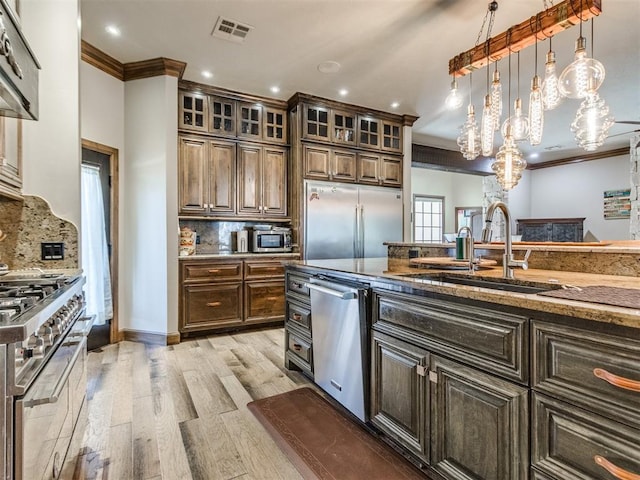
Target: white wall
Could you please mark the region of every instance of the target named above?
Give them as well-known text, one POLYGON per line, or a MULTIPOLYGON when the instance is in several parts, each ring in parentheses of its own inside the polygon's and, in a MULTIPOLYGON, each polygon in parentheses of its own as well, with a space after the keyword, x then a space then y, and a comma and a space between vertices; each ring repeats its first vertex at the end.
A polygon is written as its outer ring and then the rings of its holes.
POLYGON ((42 68, 39 74, 39 121, 23 121, 23 194, 42 196, 49 204, 56 215, 70 221, 79 227, 80 223, 80 164, 81 160, 79 106, 79 94, 80 37, 78 28, 79 8, 77 0, 22 0, 20 4, 21 20, 24 33, 42 68))
POLYGON ((584 224, 584 233, 591 232, 598 240, 629 239, 629 219, 605 220, 603 216, 603 191, 630 187, 630 162, 628 154, 622 156, 535 170, 531 171, 531 217, 536 218, 563 217, 586 217, 584 224))
POLYGON ((444 196, 445 218, 445 233, 454 233, 455 227, 455 207, 481 207, 483 195, 482 184, 482 176, 478 175, 465 174, 414 167, 411 170, 411 189, 412 195, 419 194, 439 196, 444 196))
POLYGON ((125 148, 127 160, 123 167, 126 180, 125 191, 126 204, 123 209, 125 237, 121 249, 125 268, 120 278, 124 285, 126 310, 121 318, 122 328, 159 333, 177 333, 177 291, 178 287, 177 270, 178 234, 177 205, 177 78, 164 76, 131 81, 125 84, 125 148))
POLYGON ((531 171, 525 170, 522 175, 522 178, 514 188, 508 192, 508 198, 507 203, 511 214, 512 222, 512 234, 515 235, 517 231, 517 219, 521 219, 532 218, 531 207, 531 177, 531 171))

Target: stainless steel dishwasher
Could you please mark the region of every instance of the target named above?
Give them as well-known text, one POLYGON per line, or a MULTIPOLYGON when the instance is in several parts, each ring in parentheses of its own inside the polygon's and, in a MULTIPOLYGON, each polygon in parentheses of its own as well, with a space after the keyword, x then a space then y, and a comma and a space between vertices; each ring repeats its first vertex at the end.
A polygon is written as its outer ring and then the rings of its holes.
POLYGON ((324 278, 311 278, 307 285, 310 289, 314 374, 315 382, 362 421, 368 421, 365 404, 366 366, 365 356, 368 351, 366 312, 368 289, 367 285, 353 284, 334 279, 324 278))

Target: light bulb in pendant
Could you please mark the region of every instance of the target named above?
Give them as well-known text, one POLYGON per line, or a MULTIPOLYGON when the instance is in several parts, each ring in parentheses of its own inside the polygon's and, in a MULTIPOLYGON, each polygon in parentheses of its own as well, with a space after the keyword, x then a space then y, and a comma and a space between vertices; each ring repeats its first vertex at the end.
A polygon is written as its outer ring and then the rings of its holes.
POLYGON ((510 126, 508 126, 506 131, 504 143, 499 149, 495 159, 491 166, 496 175, 498 183, 502 186, 504 190, 509 190, 515 187, 519 181, 524 170, 527 164, 517 146, 512 135, 510 126))
POLYGON ((560 93, 558 86, 558 78, 556 68, 555 52, 549 51, 547 54, 545 68, 545 77, 542 86, 542 96, 544 108, 546 110, 551 110, 557 107, 562 102, 564 97, 560 93))
POLYGON ((457 142, 465 159, 470 160, 474 160, 480 154, 481 148, 481 141, 480 134, 475 117, 474 107, 470 104, 468 107, 468 113, 466 122, 462 127, 457 142))
POLYGON ((542 92, 540 86, 540 79, 536 74, 532 80, 532 86, 530 94, 529 107, 529 140, 531 145, 534 146, 541 143, 544 121, 544 110, 542 92))
POLYGON ((558 87, 561 94, 566 97, 576 99, 586 98, 590 84, 595 92, 600 87, 605 77, 605 71, 603 65, 598 61, 592 58, 587 57, 586 52, 586 39, 582 36, 576 41, 575 59, 571 64, 564 69, 559 78, 559 82, 558 87))
POLYGON ((522 102, 520 98, 516 98, 514 102, 514 114, 510 117, 506 119, 502 126, 502 134, 506 141, 507 130, 511 127, 511 134, 514 141, 519 142, 527 140, 529 136, 529 120, 527 116, 522 113, 522 102))
POLYGON ((447 109, 452 110, 457 109, 461 107, 463 103, 463 99, 462 95, 458 92, 457 82, 454 77, 454 79, 451 83, 451 88, 449 93, 445 100, 445 105, 447 109))
POLYGON ((495 122, 492 109, 492 104, 491 95, 488 93, 485 97, 481 127, 481 148, 483 156, 492 156, 494 145, 494 137, 495 133, 494 126, 495 122))
POLYGON ((499 71, 495 70, 493 76, 493 80, 491 86, 491 107, 492 113, 494 120, 494 130, 498 130, 500 127, 501 118, 502 114, 502 87, 500 81, 500 76, 499 71))
POLYGON ((594 151, 603 144, 607 137, 609 128, 613 125, 614 121, 613 116, 609 115, 609 108, 594 89, 590 89, 578 110, 570 129, 574 132, 576 141, 578 145, 588 151, 594 151))

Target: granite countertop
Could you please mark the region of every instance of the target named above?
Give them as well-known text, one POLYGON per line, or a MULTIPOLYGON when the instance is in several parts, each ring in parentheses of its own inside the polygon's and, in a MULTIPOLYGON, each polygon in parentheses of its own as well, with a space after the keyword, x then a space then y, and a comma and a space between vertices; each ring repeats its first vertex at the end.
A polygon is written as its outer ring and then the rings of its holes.
POLYGON ((248 252, 244 253, 230 252, 217 252, 215 253, 197 253, 193 255, 183 256, 178 257, 179 260, 217 259, 232 259, 255 258, 264 257, 289 258, 299 258, 301 253, 294 253, 290 252, 284 253, 256 253, 248 252))
MULTIPOLYGON (((640 310, 594 303, 541 296, 530 293, 519 293, 447 283, 439 280, 417 279, 400 276, 407 273, 438 273, 444 270, 417 268, 406 266, 391 266, 388 258, 366 258, 361 259, 308 260, 291 262, 298 265, 366 276, 382 281, 404 282, 414 288, 465 298, 495 303, 525 309, 586 319, 601 322, 626 326, 640 329, 640 310)), ((582 287, 600 285, 615 287, 637 289, 640 296, 640 278, 624 276, 591 274, 586 273, 533 269, 525 270, 515 269, 515 278, 524 281, 552 283, 582 287)), ((500 267, 475 272, 476 277, 501 278, 503 273, 500 267)), ((446 270, 447 275, 468 275, 467 270, 446 270)))
MULTIPOLYGON (((565 245, 561 242, 512 242, 512 250, 522 250, 562 252, 599 253, 629 253, 636 254, 640 253, 640 241, 627 240, 629 241, 617 241, 585 242, 583 246, 576 243, 572 243, 565 245)), ((455 243, 416 243, 394 242, 385 242, 384 245, 395 247, 410 247, 421 248, 428 247, 455 248, 455 243)), ((484 243, 474 242, 474 249, 499 250, 504 250, 504 243, 500 242, 484 243)))

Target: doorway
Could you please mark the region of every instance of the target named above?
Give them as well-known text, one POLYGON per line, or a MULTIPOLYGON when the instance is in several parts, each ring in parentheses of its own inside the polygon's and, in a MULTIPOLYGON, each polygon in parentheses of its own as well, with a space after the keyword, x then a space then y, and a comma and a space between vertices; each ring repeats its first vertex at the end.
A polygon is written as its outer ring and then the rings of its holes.
POLYGON ((474 241, 481 241, 483 222, 482 207, 455 207, 455 232, 458 232, 461 227, 466 226, 472 229, 474 241))
MULTIPOLYGON (((95 256, 90 263, 94 272, 83 272, 87 275, 100 275, 104 273, 107 278, 104 283, 110 287, 103 295, 111 297, 111 308, 106 308, 104 313, 99 313, 104 320, 104 324, 94 324, 88 339, 88 350, 96 349, 102 346, 119 341, 118 312, 118 179, 118 149, 82 139, 82 163, 84 171, 84 180, 87 180, 86 174, 97 177, 94 183, 99 183, 100 187, 96 186, 96 192, 101 190, 101 194, 95 194, 93 200, 87 200, 83 194, 83 212, 87 207, 86 203, 94 201, 99 202, 104 215, 104 238, 106 242, 106 254, 108 266, 102 266, 100 250, 91 249, 89 254, 95 256)), ((88 262, 83 258, 83 265, 88 262)), ((82 241, 85 242, 86 231, 82 241)))

